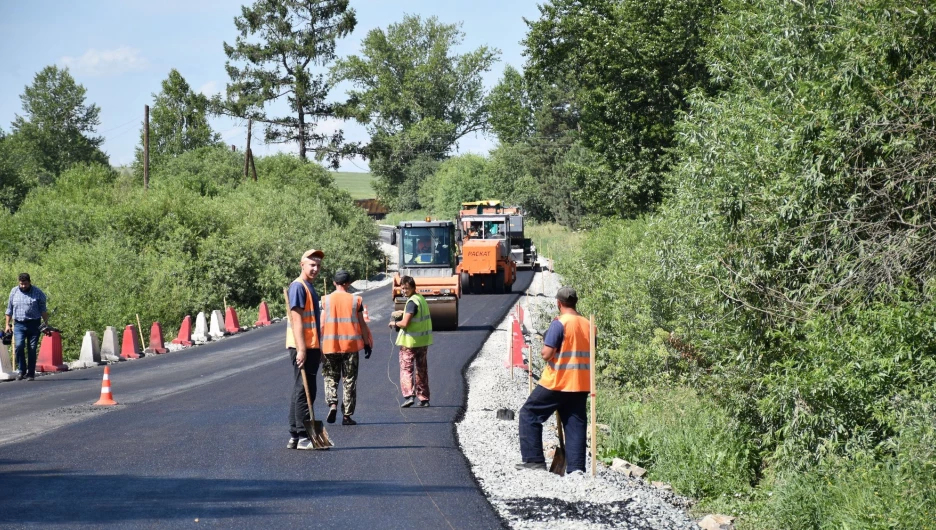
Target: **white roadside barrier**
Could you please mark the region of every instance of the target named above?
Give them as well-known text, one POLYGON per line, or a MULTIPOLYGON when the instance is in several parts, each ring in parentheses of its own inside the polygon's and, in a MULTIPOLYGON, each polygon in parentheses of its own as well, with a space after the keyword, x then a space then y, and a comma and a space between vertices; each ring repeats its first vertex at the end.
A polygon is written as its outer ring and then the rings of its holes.
POLYGON ((88 330, 83 338, 79 359, 70 364, 70 368, 87 368, 101 364, 103 364, 101 354, 101 345, 95 332, 88 330))
POLYGON ((107 326, 103 334, 100 350, 100 359, 105 362, 118 362, 124 360, 120 355, 120 349, 117 330, 112 326, 107 326))
POLYGON ((0 381, 7 381, 16 379, 16 374, 13 369, 9 351, 8 350, 6 345, 0 343, 0 381))
POLYGON ((216 340, 221 338, 226 334, 223 328, 224 316, 221 310, 214 310, 211 314, 211 318, 209 332, 210 337, 216 340))
POLYGON ((203 344, 209 341, 207 321, 204 312, 199 312, 196 318, 195 329, 192 335, 191 340, 196 344, 203 344))

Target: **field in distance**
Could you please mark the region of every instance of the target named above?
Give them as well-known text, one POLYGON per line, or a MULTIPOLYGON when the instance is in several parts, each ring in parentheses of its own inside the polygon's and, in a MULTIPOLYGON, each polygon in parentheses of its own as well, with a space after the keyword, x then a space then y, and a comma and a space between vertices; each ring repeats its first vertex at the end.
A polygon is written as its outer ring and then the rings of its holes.
POLYGON ((359 199, 374 198, 376 195, 372 187, 373 178, 370 173, 354 172, 333 172, 332 175, 338 188, 348 191, 353 199, 359 199))

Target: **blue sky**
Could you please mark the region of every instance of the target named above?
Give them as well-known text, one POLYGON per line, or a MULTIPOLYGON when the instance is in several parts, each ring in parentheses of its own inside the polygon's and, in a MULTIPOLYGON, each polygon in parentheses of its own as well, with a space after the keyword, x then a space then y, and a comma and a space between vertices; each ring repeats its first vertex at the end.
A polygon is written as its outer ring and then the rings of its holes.
MULTIPOLYGON (((9 133, 16 114, 23 114, 20 96, 41 69, 49 65, 67 66, 75 80, 87 89, 86 102, 97 104, 101 109, 98 133, 106 139, 102 147, 114 166, 131 163, 139 138, 144 110, 172 68, 176 68, 193 88, 206 94, 223 93, 228 79, 224 69, 223 41, 233 45, 237 35, 233 20, 244 1, 200 0, 87 0, 82 2, 39 0, 20 2, 4 0, 0 2, 0 72, 4 72, 0 90, 0 128, 9 133)), ((339 57, 356 53, 367 31, 401 21, 404 15, 436 16, 444 23, 463 23, 464 41, 460 51, 468 51, 484 44, 502 51, 501 59, 484 78, 488 89, 496 83, 508 63, 520 70, 524 62, 521 43, 528 29, 522 18, 536 19, 538 0, 477 0, 469 2, 409 0, 350 0, 359 20, 355 32, 337 44, 339 57)), ((243 148, 246 142, 246 123, 217 117, 211 123, 227 143, 243 148)), ((493 138, 479 135, 462 138, 457 152, 486 153, 494 144, 493 138)), ((322 128, 343 127, 347 140, 367 141, 365 128, 351 123, 327 123, 322 128)), ((251 145, 257 155, 283 150, 298 152, 294 147, 265 146, 258 142, 256 129, 251 145)), ((343 162, 342 171, 366 171, 366 163, 358 160, 343 162)), ((336 91, 331 98, 340 100, 344 90, 336 91)))

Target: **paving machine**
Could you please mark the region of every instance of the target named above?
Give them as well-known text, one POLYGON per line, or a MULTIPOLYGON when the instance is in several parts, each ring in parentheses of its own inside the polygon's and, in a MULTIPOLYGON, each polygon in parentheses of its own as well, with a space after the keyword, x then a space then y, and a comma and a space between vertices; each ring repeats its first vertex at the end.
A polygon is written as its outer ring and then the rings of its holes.
MULTIPOLYGON (((509 207, 503 206, 499 200, 487 200, 483 201, 463 202, 459 217, 458 227, 462 235, 471 229, 470 221, 463 221, 465 217, 477 217, 487 215, 508 215, 509 220, 506 229, 507 238, 509 242, 510 253, 518 267, 534 267, 537 260, 536 249, 531 239, 524 237, 524 215, 522 210, 519 206, 509 207)), ((464 235, 459 237, 464 240, 464 235)))
POLYGON ((467 293, 500 293, 511 292, 517 277, 517 264, 511 253, 508 235, 509 215, 501 214, 484 214, 480 215, 459 215, 459 221, 461 239, 459 264, 457 268, 463 291, 467 293))
POLYGON ((402 294, 400 280, 403 275, 411 276, 415 280, 417 292, 425 298, 429 306, 433 329, 438 331, 455 330, 458 324, 458 304, 461 293, 458 274, 456 272, 456 252, 455 225, 452 221, 430 221, 427 217, 426 221, 401 222, 398 226, 396 239, 399 259, 399 272, 395 275, 391 292, 394 300, 394 310, 403 310, 408 299, 402 294))

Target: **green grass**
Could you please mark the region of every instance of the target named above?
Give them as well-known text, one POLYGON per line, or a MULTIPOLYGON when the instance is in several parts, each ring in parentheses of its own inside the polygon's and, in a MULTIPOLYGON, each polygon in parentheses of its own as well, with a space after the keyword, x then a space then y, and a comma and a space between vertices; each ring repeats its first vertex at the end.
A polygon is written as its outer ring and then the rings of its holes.
POLYGON ((370 173, 354 172, 331 172, 337 187, 350 193, 353 199, 359 199, 374 198, 376 195, 372 187, 373 177, 370 173))
POLYGON ((527 223, 524 229, 525 237, 531 238, 540 256, 547 257, 551 259, 557 258, 560 253, 560 248, 564 252, 579 248, 584 240, 584 232, 574 232, 563 226, 556 223, 541 223, 537 224, 527 223))

